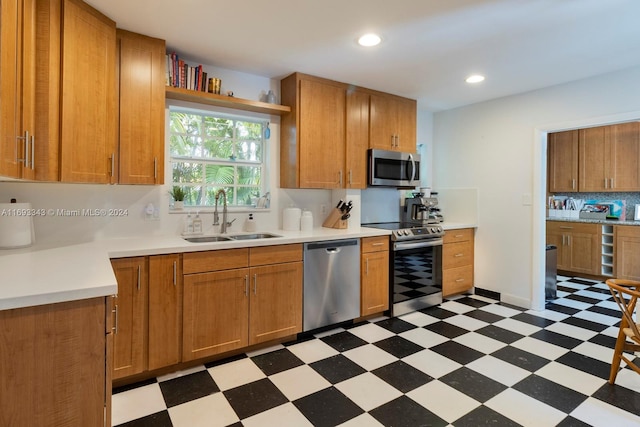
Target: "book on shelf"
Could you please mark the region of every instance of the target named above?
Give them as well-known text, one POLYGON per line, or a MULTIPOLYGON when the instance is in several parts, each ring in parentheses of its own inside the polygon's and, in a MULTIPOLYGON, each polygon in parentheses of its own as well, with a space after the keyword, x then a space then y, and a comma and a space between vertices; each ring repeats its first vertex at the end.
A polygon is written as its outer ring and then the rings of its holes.
POLYGON ((174 52, 166 54, 166 64, 165 77, 166 85, 169 86, 204 92, 209 92, 208 79, 208 75, 204 70, 202 65, 191 66, 182 59, 174 52))

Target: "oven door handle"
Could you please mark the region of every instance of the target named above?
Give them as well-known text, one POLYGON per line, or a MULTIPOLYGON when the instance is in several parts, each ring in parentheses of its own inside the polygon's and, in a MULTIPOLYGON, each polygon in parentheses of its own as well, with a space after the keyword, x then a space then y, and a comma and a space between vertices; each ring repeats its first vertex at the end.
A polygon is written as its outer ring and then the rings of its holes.
POLYGON ((443 243, 443 239, 439 238, 440 239, 435 239, 421 240, 417 242, 395 242, 393 247, 394 251, 413 249, 428 247, 441 246, 443 243))

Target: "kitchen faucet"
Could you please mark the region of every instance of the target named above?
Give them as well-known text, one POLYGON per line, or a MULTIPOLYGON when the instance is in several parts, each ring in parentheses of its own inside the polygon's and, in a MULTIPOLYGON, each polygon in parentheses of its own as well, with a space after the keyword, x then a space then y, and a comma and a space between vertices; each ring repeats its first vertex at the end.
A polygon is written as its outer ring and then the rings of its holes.
POLYGON ((223 188, 216 192, 215 198, 214 221, 213 226, 217 226, 220 225, 220 233, 223 234, 227 232, 227 227, 231 225, 235 219, 231 222, 227 222, 227 213, 228 215, 227 206, 227 197, 226 193, 223 188), (223 203, 223 213, 222 224, 219 223, 218 205, 219 198, 221 194, 224 198, 223 203))

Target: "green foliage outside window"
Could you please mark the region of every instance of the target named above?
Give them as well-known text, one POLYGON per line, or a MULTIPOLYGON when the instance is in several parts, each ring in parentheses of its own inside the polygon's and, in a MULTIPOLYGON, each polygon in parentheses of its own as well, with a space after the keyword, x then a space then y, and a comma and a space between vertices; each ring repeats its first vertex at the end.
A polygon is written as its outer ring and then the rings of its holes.
POLYGON ((264 122, 252 121, 242 118, 234 118, 215 116, 208 113, 177 110, 170 110, 170 153, 172 165, 172 184, 185 189, 184 206, 214 206, 216 192, 221 188, 225 190, 229 205, 242 206, 251 205, 253 200, 263 192, 262 179, 264 168, 264 122))

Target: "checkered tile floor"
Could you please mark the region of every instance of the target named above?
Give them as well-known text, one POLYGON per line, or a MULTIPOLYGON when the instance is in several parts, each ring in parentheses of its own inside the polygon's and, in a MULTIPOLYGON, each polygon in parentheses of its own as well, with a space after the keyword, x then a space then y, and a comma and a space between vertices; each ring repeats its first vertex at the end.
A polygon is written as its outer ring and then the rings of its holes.
POLYGON ((465 295, 445 301, 440 306, 394 318, 373 319, 346 329, 340 328, 289 344, 247 354, 113 391, 113 425, 162 427, 239 426, 460 426, 640 426, 640 376, 626 367, 618 374, 616 385, 608 385, 609 365, 620 316, 605 284, 577 278, 559 277, 558 298, 543 311, 524 310, 476 295, 465 295))

